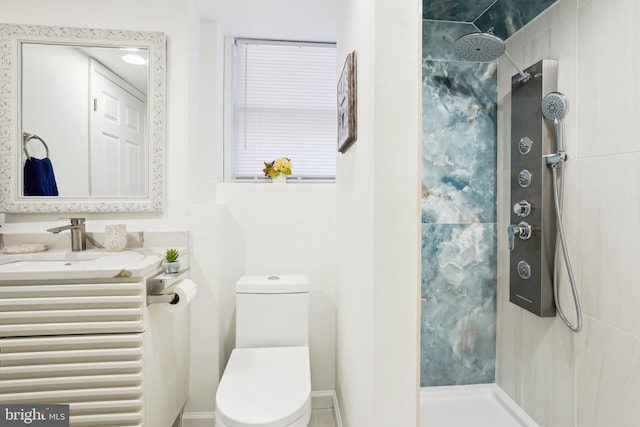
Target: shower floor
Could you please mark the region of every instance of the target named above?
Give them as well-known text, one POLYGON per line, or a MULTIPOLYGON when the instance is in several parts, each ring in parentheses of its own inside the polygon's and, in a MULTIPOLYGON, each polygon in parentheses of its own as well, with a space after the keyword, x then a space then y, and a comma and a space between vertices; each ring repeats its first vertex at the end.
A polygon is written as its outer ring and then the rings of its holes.
POLYGON ((426 427, 436 426, 441 427, 460 427, 464 426, 483 427, 539 427, 514 401, 495 384, 485 384, 481 385, 450 386, 438 387, 426 387, 421 389, 420 400, 420 427, 426 427))

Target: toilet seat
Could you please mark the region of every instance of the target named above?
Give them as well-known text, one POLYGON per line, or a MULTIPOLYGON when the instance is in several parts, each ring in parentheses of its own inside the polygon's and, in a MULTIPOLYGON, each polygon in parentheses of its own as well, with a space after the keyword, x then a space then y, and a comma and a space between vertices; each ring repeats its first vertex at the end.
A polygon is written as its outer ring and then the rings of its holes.
MULTIPOLYGON (((291 425, 303 416, 309 417, 310 411, 310 397, 311 393, 309 356, 308 347, 273 347, 271 348, 239 348, 233 350, 219 385, 216 395, 216 416, 225 426, 232 427, 283 427, 291 425)), ((299 424, 307 426, 308 418, 299 424)))

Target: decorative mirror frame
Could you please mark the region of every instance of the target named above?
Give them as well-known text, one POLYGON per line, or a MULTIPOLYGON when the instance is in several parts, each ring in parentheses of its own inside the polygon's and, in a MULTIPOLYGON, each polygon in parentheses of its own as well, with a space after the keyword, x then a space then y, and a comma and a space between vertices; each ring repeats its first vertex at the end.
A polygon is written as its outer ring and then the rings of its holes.
POLYGON ((45 213, 54 212, 65 213, 88 212, 161 212, 164 208, 164 179, 166 72, 166 36, 159 32, 130 31, 86 28, 28 25, 0 24, 0 212, 17 213, 45 213), (148 129, 149 172, 148 193, 147 197, 68 197, 64 198, 21 196, 19 175, 21 171, 21 139, 19 98, 20 90, 20 50, 22 42, 92 46, 133 46, 149 49, 148 129))

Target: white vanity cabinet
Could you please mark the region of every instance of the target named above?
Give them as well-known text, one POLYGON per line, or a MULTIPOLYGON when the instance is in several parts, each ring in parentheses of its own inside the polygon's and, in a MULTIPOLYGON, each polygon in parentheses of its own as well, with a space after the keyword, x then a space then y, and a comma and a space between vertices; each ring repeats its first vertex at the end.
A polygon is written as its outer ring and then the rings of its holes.
POLYGON ((70 403, 70 426, 105 426, 120 427, 131 426, 170 427, 187 397, 188 375, 188 308, 171 313, 158 305, 146 306, 146 278, 124 279, 33 281, 0 281, 0 403, 70 403))

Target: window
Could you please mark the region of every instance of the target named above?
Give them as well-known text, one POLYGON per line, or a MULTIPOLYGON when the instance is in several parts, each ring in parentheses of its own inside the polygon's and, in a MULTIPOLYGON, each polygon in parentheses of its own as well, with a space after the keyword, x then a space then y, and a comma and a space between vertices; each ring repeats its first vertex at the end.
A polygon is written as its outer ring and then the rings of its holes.
POLYGON ((233 43, 234 59, 232 90, 232 121, 229 125, 231 135, 227 137, 227 149, 225 154, 228 179, 239 181, 253 181, 265 179, 262 170, 265 162, 284 157, 291 158, 292 172, 290 179, 309 180, 331 180, 335 179, 336 149, 336 57, 334 44, 266 41, 260 40, 235 39, 233 43))

